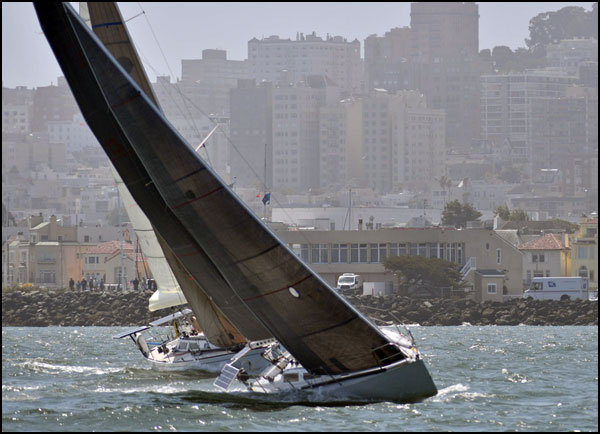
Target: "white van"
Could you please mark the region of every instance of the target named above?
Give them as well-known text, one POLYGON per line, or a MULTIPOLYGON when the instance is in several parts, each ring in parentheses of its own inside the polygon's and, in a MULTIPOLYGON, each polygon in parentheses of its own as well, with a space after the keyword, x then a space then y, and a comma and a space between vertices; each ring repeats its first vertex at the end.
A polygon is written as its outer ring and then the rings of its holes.
POLYGON ((532 281, 529 289, 524 291, 523 298, 530 298, 540 300, 562 300, 581 299, 588 300, 588 284, 587 279, 580 277, 535 277, 532 281))
POLYGON ((342 292, 359 288, 362 284, 362 280, 361 276, 353 273, 345 273, 338 277, 337 288, 342 292))

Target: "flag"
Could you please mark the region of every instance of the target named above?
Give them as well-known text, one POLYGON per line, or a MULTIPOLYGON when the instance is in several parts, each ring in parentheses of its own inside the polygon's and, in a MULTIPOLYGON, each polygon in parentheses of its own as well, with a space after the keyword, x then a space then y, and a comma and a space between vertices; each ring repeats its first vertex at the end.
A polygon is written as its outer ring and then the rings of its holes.
POLYGON ((262 201, 265 206, 268 203, 270 203, 270 193, 266 193, 263 197, 262 201))

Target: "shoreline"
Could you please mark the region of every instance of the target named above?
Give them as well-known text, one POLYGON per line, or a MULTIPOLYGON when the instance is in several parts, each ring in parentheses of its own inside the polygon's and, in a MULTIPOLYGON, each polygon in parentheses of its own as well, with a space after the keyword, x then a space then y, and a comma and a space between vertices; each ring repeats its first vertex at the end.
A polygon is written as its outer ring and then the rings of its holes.
MULTIPOLYGON (((598 325, 598 302, 581 300, 563 301, 514 299, 506 302, 477 302, 464 299, 413 299, 397 295, 383 297, 367 296, 348 296, 347 300, 378 325, 407 324, 417 324, 424 326, 489 325, 546 325, 550 326, 573 325, 598 325)), ((122 291, 111 290, 76 292, 65 290, 37 290, 29 291, 15 290, 2 293, 2 327, 17 326, 141 326, 172 313, 173 307, 152 312, 148 311, 148 301, 154 290, 122 291)))

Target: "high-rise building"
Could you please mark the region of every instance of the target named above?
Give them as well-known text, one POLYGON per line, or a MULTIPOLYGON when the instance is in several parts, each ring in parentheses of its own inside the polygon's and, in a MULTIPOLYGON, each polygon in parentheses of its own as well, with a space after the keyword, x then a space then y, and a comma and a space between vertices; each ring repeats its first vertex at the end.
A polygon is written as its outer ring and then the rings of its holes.
POLYGON ((202 51, 202 59, 182 60, 182 78, 179 84, 183 93, 191 103, 202 109, 205 113, 220 116, 228 116, 229 106, 229 91, 236 87, 239 79, 249 78, 248 61, 227 60, 226 50, 207 49, 202 51))
POLYGON ((533 165, 543 165, 552 164, 540 152, 542 142, 548 141, 542 137, 552 130, 552 119, 557 117, 553 108, 554 115, 550 114, 550 106, 556 105, 559 99, 566 97, 568 87, 575 79, 556 69, 548 68, 543 70, 529 70, 523 73, 514 73, 502 75, 482 75, 481 80, 482 91, 481 102, 481 140, 492 147, 499 146, 506 141, 510 146, 510 157, 513 163, 527 169, 527 173, 531 176, 533 165))
POLYGON ((273 184, 272 177, 273 169, 272 150, 272 85, 269 81, 258 84, 254 79, 239 80, 237 87, 231 90, 230 105, 231 118, 230 129, 231 133, 230 156, 231 178, 236 180, 236 186, 249 187, 256 187, 258 191, 271 189, 273 184))
POLYGON ((248 60, 250 64, 250 75, 258 81, 266 80, 275 82, 280 79, 281 74, 284 70, 289 73, 290 83, 295 83, 302 80, 311 75, 325 75, 346 93, 359 93, 363 85, 362 62, 360 55, 360 42, 356 40, 349 42, 341 36, 328 36, 324 39, 317 36, 314 32, 310 35, 298 34, 295 41, 272 36, 259 40, 254 38, 248 42, 248 60))
POLYGON ((289 85, 287 80, 280 82, 273 89, 272 95, 273 107, 272 117, 273 121, 273 189, 287 189, 300 192, 320 186, 319 109, 340 98, 340 89, 322 75, 317 76, 307 76, 305 80, 294 85, 289 85))
POLYGON ((482 61, 478 55, 479 50, 478 31, 479 18, 478 7, 476 3, 429 2, 411 4, 411 38, 412 42, 411 59, 414 69, 411 73, 413 78, 412 89, 418 89, 426 95, 428 108, 443 109, 446 113, 446 136, 447 144, 451 149, 468 150, 473 141, 479 139, 479 78, 482 73, 491 73, 491 64, 482 61))
POLYGON ((363 139, 364 143, 363 168, 366 181, 366 185, 381 193, 400 191, 405 188, 417 190, 426 189, 434 178, 443 174, 445 150, 444 135, 444 125, 445 119, 443 111, 428 108, 424 96, 416 91, 402 91, 391 93, 381 90, 373 90, 363 101, 363 139))
POLYGON ((390 91, 410 89, 412 82, 410 74, 411 70, 411 30, 408 26, 401 28, 394 28, 389 31, 382 37, 371 35, 365 39, 364 46, 365 69, 366 81, 369 90, 376 88, 386 89, 390 91))

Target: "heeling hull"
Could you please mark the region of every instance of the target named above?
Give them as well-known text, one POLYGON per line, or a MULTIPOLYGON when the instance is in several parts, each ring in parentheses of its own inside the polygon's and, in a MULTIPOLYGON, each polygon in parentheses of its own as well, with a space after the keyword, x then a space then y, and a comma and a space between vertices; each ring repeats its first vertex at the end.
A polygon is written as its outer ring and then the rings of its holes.
POLYGON ((358 401, 379 402, 383 401, 400 402, 416 402, 436 395, 438 391, 429 373, 423 360, 412 361, 404 361, 397 363, 386 369, 373 373, 363 372, 344 376, 322 377, 321 381, 315 381, 312 387, 295 387, 286 382, 276 381, 262 386, 255 386, 251 389, 255 392, 271 394, 280 393, 286 394, 290 393, 295 394, 312 402, 351 401, 358 401))

